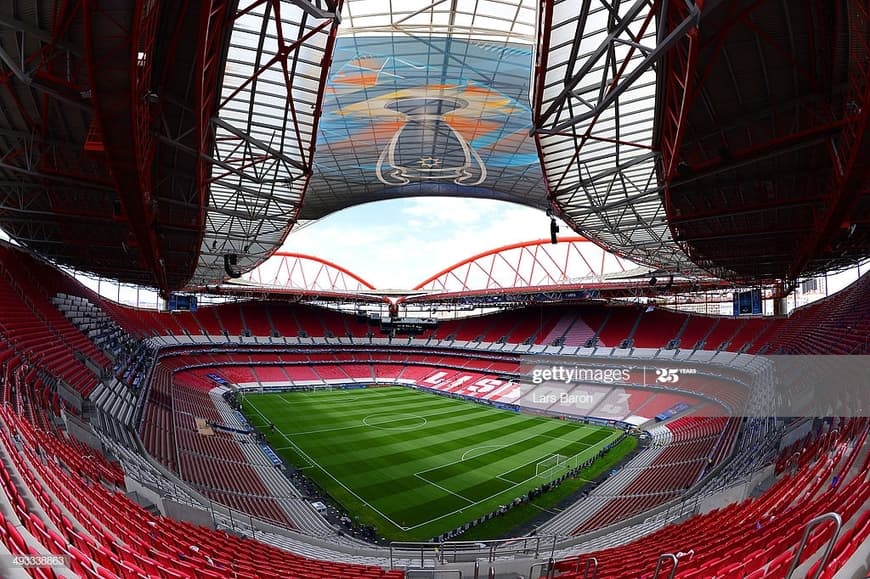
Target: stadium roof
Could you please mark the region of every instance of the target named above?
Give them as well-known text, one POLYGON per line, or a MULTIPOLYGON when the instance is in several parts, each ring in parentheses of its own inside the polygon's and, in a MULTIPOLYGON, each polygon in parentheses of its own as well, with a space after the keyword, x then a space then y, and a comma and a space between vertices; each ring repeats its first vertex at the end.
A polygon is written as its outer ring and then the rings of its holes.
POLYGON ((752 279, 791 279, 842 268, 867 255, 868 245, 870 142, 867 135, 870 53, 867 2, 841 1, 825 2, 705 2, 702 24, 686 50, 672 53, 660 100, 665 103, 660 148, 666 163, 661 174, 668 223, 675 238, 694 262, 722 277, 752 279), (682 96, 682 131, 664 126, 677 109, 667 105, 682 96), (685 67, 691 72, 688 91, 681 88, 678 72, 685 67))
POLYGON ((255 267, 278 249, 294 224, 358 203, 393 197, 431 194, 498 198, 554 211, 580 233, 624 257, 656 268, 693 275, 703 271, 737 281, 774 281, 844 267, 869 254, 868 216, 868 16, 866 2, 847 0, 796 7, 780 1, 595 0, 287 0, 144 4, 102 1, 58 5, 47 0, 15 0, 0 7, 0 226, 19 242, 65 265, 167 290, 214 283, 255 267))
POLYGON ((569 224, 621 254, 641 263, 652 264, 672 271, 693 272, 698 270, 673 241, 667 222, 658 175, 661 157, 655 145, 658 120, 656 92, 658 80, 656 67, 669 49, 677 50, 697 27, 700 10, 692 5, 670 31, 658 28, 658 7, 644 2, 617 4, 564 1, 555 3, 552 9, 542 14, 539 68, 533 103, 536 112, 535 129, 554 205, 569 224))
POLYGON ((503 2, 468 0, 448 2, 377 2, 354 0, 345 3, 324 101, 314 174, 300 216, 312 220, 350 205, 383 199, 419 195, 477 196, 507 200, 546 209, 546 194, 534 141, 529 135, 531 116, 529 98, 537 6, 530 0, 503 2))

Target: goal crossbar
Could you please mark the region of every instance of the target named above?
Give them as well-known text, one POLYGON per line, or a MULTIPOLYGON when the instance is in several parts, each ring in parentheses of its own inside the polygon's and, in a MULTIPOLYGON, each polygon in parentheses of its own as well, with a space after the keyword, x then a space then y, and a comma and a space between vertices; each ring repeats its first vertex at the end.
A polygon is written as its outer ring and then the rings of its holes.
POLYGON ((559 454, 553 454, 537 462, 535 468, 535 477, 541 477, 546 476, 552 473, 557 469, 568 466, 569 461, 575 457, 569 457, 559 454))

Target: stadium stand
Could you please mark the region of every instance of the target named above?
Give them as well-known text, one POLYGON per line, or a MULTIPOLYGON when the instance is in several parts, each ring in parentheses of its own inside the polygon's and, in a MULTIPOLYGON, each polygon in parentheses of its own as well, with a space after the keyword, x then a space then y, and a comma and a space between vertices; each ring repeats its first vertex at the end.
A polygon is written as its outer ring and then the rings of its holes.
MULTIPOLYGON (((616 307, 609 310, 607 319, 597 329, 596 334, 603 343, 615 347, 624 348, 633 345, 635 332, 644 314, 644 310, 635 306, 628 306, 624 307, 616 307)), ((657 340, 662 348, 660 334, 657 340)))
MULTIPOLYGON (((28 533, 33 540, 52 552, 68 556, 72 573, 82 577, 147 575, 173 577, 222 577, 229 573, 239 577, 294 577, 318 579, 351 575, 361 577, 402 577, 402 572, 389 573, 377 568, 308 560, 281 550, 243 540, 231 535, 153 515, 120 494, 104 487, 93 480, 69 473, 57 463, 45 458, 46 451, 33 438, 29 424, 5 410, 0 410, 5 426, 0 437, 5 454, 13 459, 14 471, 3 469, 11 482, 15 476, 36 499, 41 508, 29 508, 21 495, 9 497, 18 507, 17 515, 22 524, 16 534, 28 533), (15 442, 13 436, 27 443, 15 442)), ((21 552, 23 545, 23 538, 16 540, 8 539, 21 552)), ((18 485, 4 485, 6 492, 18 485)))
POLYGON ((139 579, 480 579, 870 579, 870 289, 870 0, 801 1, 425 0, 286 0, 213 2, 3 0, 0 26, 0 579, 139 579), (548 219, 550 239, 515 241, 457 262, 413 287, 377 288, 332 261, 297 253, 298 230, 352 206, 438 195, 451 203, 417 203, 370 236, 375 210, 329 239, 346 256, 375 238, 390 246, 375 268, 401 267, 394 252, 412 238, 418 263, 433 264, 467 243, 537 234, 530 214, 470 210, 465 198, 515 204, 548 219), (836 286, 857 270, 857 281, 828 296, 829 281, 836 286), (542 379, 571 365, 576 374, 542 379))
POLYGON ((714 450, 723 438, 722 445, 731 446, 737 430, 724 428, 725 418, 698 418, 687 416, 650 430, 655 444, 622 468, 619 472, 593 491, 586 499, 544 525, 542 529, 551 533, 583 534, 620 521, 673 499, 695 484, 704 470, 714 468, 724 456, 714 450))
POLYGON ((240 311, 240 317, 244 319, 245 330, 251 335, 262 336, 273 336, 277 334, 271 319, 270 311, 273 305, 271 304, 264 306, 255 302, 247 302, 239 305, 240 311))
MULTIPOLYGON (((141 340, 176 334, 192 341, 228 323, 233 331, 253 330, 271 339, 274 317, 299 320, 299 333, 324 336, 355 327, 352 318, 335 313, 323 324, 312 309, 260 303, 228 304, 201 319, 189 313, 145 313, 106 302, 49 269, 30 282, 30 290, 45 300, 25 302, 8 277, 1 278, 0 297, 10 315, 3 320, 4 451, 17 470, 3 469, 4 481, 18 473, 34 473, 23 486, 36 502, 6 494, 10 504, 19 504, 20 513, 3 512, 4 543, 11 552, 53 552, 62 544, 70 557, 70 574, 135 573, 161 566, 178 575, 221 576, 204 558, 193 555, 181 561, 170 549, 171 538, 150 555, 137 534, 120 544, 110 530, 128 528, 113 518, 117 513, 173 537, 190 536, 219 565, 234 565, 242 577, 268 546, 246 547, 248 560, 228 561, 218 544, 226 535, 155 517, 111 490, 124 488, 124 474, 119 467, 57 429, 57 415, 76 411, 51 385, 70 371, 60 360, 74 361, 93 377, 92 400, 122 423, 134 424, 133 404, 141 404, 139 435, 148 453, 206 497, 263 520, 326 537, 330 530, 309 509, 299 508, 298 491, 285 480, 276 477, 264 455, 227 432, 198 433, 204 423, 234 425, 232 412, 222 405, 221 389, 206 376, 214 371, 232 384, 316 384, 379 380, 398 381, 488 400, 514 400, 503 378, 516 371, 516 356, 487 349, 486 342, 458 352, 447 346, 418 351, 388 350, 376 345, 314 347, 290 354, 279 346, 188 342, 167 348, 156 360, 141 340), (33 357, 37 336, 65 336, 55 364, 33 357), (77 350, 105 364, 104 382, 74 355, 77 350), (163 556, 174 556, 179 562, 167 568, 163 556), (492 380, 495 386, 475 387, 480 380, 492 380), (95 498, 112 509, 94 507, 95 498), (15 437, 28 441, 23 448, 15 437)), ((563 342, 585 341, 604 330, 605 343, 634 338, 635 347, 665 347, 670 340, 720 339, 732 348, 800 353, 830 349, 831 334, 809 329, 809 320, 832 319, 845 323, 854 311, 863 311, 868 285, 865 279, 818 305, 799 309, 791 318, 749 322, 625 308, 583 307, 581 316, 559 308, 509 312, 468 322, 458 336, 544 343, 556 331, 563 342), (571 334, 582 320, 581 333, 571 334)), ((737 438, 747 435, 739 420, 704 416, 705 402, 694 407, 697 412, 646 428, 656 442, 567 513, 540 530, 580 535, 638 517, 646 510, 669 504, 713 471, 725 479, 759 467, 751 452, 738 449, 737 438)), ((808 515, 793 515, 799 497, 815 509, 839 509, 848 523, 836 544, 825 574, 845 562, 867 536, 866 512, 858 508, 866 498, 857 464, 865 465, 866 421, 842 424, 836 445, 819 438, 784 449, 777 469, 789 471, 788 456, 801 455, 797 475, 787 475, 757 501, 767 513, 800 529, 808 515), (836 475, 840 482, 832 492, 824 491, 836 475), (786 490, 788 496, 775 500, 770 494, 786 490), (826 460, 828 449, 836 447, 837 456, 826 460), (788 477, 803 490, 794 494, 788 477)), ((651 416, 687 399, 685 394, 613 388, 604 391, 599 409, 611 406, 614 399, 628 400, 627 413, 651 416)), ((679 533, 700 545, 708 532, 717 538, 709 544, 726 544, 715 532, 762 510, 742 504, 682 522, 679 533)), ((648 574, 652 552, 676 544, 655 533, 644 539, 658 545, 626 558, 618 548, 594 551, 602 570, 620 560, 614 578, 648 574)), ((747 576, 763 568, 775 576, 794 554, 794 531, 777 547, 763 548, 765 533, 753 533, 752 552, 740 572, 747 576)), ((680 559, 680 576, 707 577, 710 572, 738 573, 731 558, 698 555, 680 559)), ((348 569, 282 552, 279 559, 301 577, 340 577, 348 569)), ((746 393, 699 386, 698 395, 715 395, 731 406, 742 403, 746 393)), ((822 533, 814 534, 802 566, 813 566, 818 560, 822 533)), ((867 346, 848 332, 838 351, 856 353, 867 346)), ((558 563, 560 576, 570 577, 585 554, 558 563)), ((392 576, 378 567, 361 566, 356 577, 392 576)), ((33 258, 12 253, 19 262, 33 258)))
MULTIPOLYGON (((530 310, 513 310, 475 318, 444 322, 424 339, 498 342, 502 337, 514 344, 532 343, 542 345, 583 346, 595 338, 599 347, 618 347, 629 339, 635 348, 663 349, 678 342, 681 349, 725 350, 734 352, 798 354, 855 354, 867 351, 867 307, 870 284, 866 277, 826 299, 795 310, 788 318, 746 319, 689 314, 659 309, 651 311, 630 307, 580 306, 567 313, 563 306, 543 307, 530 310)), ((137 312, 124 307, 100 304, 130 333, 137 335, 172 333, 224 335, 218 315, 233 321, 227 333, 239 337, 247 329, 253 336, 270 337, 276 332, 281 336, 342 337, 367 338, 368 328, 354 318, 337 312, 300 305, 290 306, 273 302, 247 302, 239 305, 203 306, 194 316, 186 312, 167 313, 137 312)))
POLYGON ((214 307, 215 314, 220 320, 222 330, 229 336, 243 336, 245 333, 245 322, 242 316, 242 311, 236 303, 229 303, 214 307))
POLYGON ((283 366, 277 366, 273 367, 267 366, 257 366, 252 369, 256 376, 258 381, 263 382, 282 382, 289 381, 288 375, 283 366))
MULTIPOLYGON (((599 347, 615 347, 631 337, 634 347, 665 348, 677 341, 684 350, 703 344, 704 349, 774 353, 859 353, 867 351, 867 306, 870 281, 862 277, 858 282, 822 301, 797 309, 786 319, 747 320, 656 310, 648 313, 634 308, 609 308, 601 306, 580 306, 568 312, 560 306, 502 312, 483 317, 442 323, 428 338, 467 341, 485 337, 495 341, 507 335, 510 343, 548 345, 582 346, 595 337, 599 347)), ((246 330, 255 336, 326 336, 328 331, 335 336, 368 337, 368 328, 352 317, 308 306, 290 306, 273 302, 255 302, 202 307, 195 315, 188 312, 163 313, 134 309, 109 303, 81 288, 77 299, 85 299, 111 316, 130 334, 141 337, 160 335, 223 335, 224 328, 218 317, 222 310, 231 324, 226 333, 239 337, 246 330)), ((69 282, 64 275, 42 268, 42 281, 33 288, 49 299, 72 300, 65 291, 51 292, 51 287, 67 290, 69 282)), ((79 333, 72 332, 71 324, 54 317, 51 322, 70 339, 99 363, 109 365, 109 361, 87 342, 80 342, 79 333)), ((21 263, 32 269, 37 262, 30 256, 7 247, 8 259, 21 263)), ((8 286, 5 293, 16 312, 21 304, 8 286)), ((89 321, 97 325, 99 316, 89 321)), ((55 308, 45 310, 54 316, 55 308)))
MULTIPOLYGON (((11 554, 66 555, 69 567, 34 568, 34 577, 55 577, 55 571, 68 576, 90 577, 131 576, 192 577, 223 577, 230 573, 237 577, 294 577, 320 579, 339 577, 403 577, 403 572, 387 572, 377 567, 311 560, 228 534, 153 515, 123 496, 124 474, 116 463, 108 462, 102 454, 60 433, 49 417, 59 410, 58 402, 37 378, 37 372, 20 357, 4 356, 3 402, 0 406, 0 450, 4 502, 0 503, 0 541, 11 554), (268 571, 262 566, 268 560, 268 571)), ((174 465, 176 434, 182 447, 192 438, 185 429, 175 429, 171 399, 185 408, 219 419, 195 388, 171 389, 169 370, 157 370, 151 387, 150 419, 142 436, 150 452, 174 465)), ((213 452, 235 459, 234 474, 245 464, 238 456, 226 454, 231 446, 211 444, 204 448, 199 440, 192 454, 213 452)), ((209 472, 206 481, 209 486, 222 479, 228 485, 238 484, 236 477, 222 478, 219 472, 209 472)), ((257 501, 247 498, 248 509, 265 508, 257 501)), ((262 481, 248 478, 246 482, 264 489, 262 481)))
MULTIPOLYGON (((583 576, 583 565, 591 556, 597 560, 599 574, 616 579, 652 576, 661 553, 675 553, 680 577, 784 577, 794 559, 799 556, 797 549, 807 521, 830 510, 838 511, 850 529, 837 541, 831 556, 833 563, 826 567, 826 576, 833 576, 838 568, 836 561, 868 537, 867 511, 861 509, 870 496, 867 470, 857 466, 858 459, 866 456, 867 418, 848 421, 837 435, 830 454, 824 453, 811 458, 794 473, 780 479, 760 497, 731 505, 665 528, 642 539, 616 548, 590 552, 558 562, 559 577, 578 579, 583 576)), ((816 527, 799 559, 799 563, 816 564, 819 551, 832 534, 830 526, 816 527)), ((669 562, 666 571, 672 570, 669 562)))

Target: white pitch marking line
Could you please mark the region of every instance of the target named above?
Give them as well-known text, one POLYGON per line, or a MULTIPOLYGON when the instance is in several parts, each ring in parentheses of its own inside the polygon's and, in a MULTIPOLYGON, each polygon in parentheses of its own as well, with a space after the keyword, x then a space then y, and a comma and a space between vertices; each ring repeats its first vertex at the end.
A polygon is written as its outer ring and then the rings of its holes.
POLYGON ((414 430, 425 427, 428 423, 427 418, 415 414, 398 412, 394 413, 384 412, 386 413, 376 413, 368 415, 362 419, 362 423, 366 426, 383 430, 399 432, 414 430), (405 428, 394 428, 384 427, 381 425, 407 420, 407 417, 411 417, 424 420, 422 424, 418 424, 405 428), (390 416, 388 415, 399 416, 403 416, 406 418, 397 418, 391 419, 375 424, 370 424, 369 419, 376 416, 390 416))
MULTIPOLYGON (((400 530, 407 532, 433 523, 437 521, 454 515, 461 512, 470 507, 475 506, 512 491, 516 488, 538 477, 531 477, 519 483, 503 478, 499 474, 495 477, 512 486, 478 501, 472 502, 467 498, 457 494, 419 475, 429 471, 438 469, 445 466, 462 462, 462 460, 450 462, 440 466, 422 470, 413 475, 449 493, 472 503, 469 506, 454 510, 454 511, 442 514, 429 520, 409 527, 400 525, 363 499, 355 492, 350 489, 315 461, 314 461, 297 447, 296 447, 301 454, 310 461, 331 478, 366 505, 400 530)), ((521 440, 527 440, 536 436, 541 436, 556 440, 561 440, 587 446, 581 453, 590 448, 606 444, 610 438, 614 438, 618 435, 614 432, 608 439, 594 444, 589 444, 544 434, 535 434, 521 440)), ((431 416, 450 413, 452 411, 444 411, 430 414, 425 416, 431 416)), ((294 446, 296 445, 283 433, 279 431, 284 438, 294 446)), ((265 417, 255 406, 255 410, 265 419, 265 417)), ((535 461, 530 461, 521 466, 529 464, 535 461)), ((504 474, 511 471, 506 471, 504 474)))
MULTIPOLYGON (((317 461, 315 461, 300 448, 282 431, 278 429, 279 434, 292 446, 296 448, 296 450, 300 455, 318 468, 361 502, 399 529, 406 531, 410 529, 401 525, 382 512, 360 496, 354 491, 334 476, 326 469, 321 466, 317 461)), ((255 405, 254 408, 263 419, 268 420, 255 405)))
POLYGON ((423 477, 416 473, 414 476, 425 482, 442 490, 443 491, 453 495, 466 501, 471 504, 476 504, 472 500, 465 497, 457 493, 423 477))
POLYGON ((479 457, 499 449, 505 448, 509 445, 484 445, 482 446, 477 446, 465 451, 460 458, 460 462, 465 461, 468 454, 476 450, 489 448, 494 449, 473 457, 471 458, 479 458, 479 457))

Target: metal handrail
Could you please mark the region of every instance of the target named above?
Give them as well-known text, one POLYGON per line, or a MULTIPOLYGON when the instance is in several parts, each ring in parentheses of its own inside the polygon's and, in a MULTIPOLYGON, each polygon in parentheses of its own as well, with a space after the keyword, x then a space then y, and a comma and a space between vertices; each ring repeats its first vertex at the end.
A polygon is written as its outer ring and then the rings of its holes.
POLYGON ((480 541, 404 542, 399 541, 393 542, 389 545, 390 563, 392 567, 397 553, 406 552, 413 553, 413 557, 419 557, 421 568, 425 559, 430 559, 440 562, 457 562, 462 557, 480 556, 490 562, 496 561, 497 556, 514 555, 520 554, 529 555, 536 559, 548 551, 550 556, 554 556, 557 540, 556 535, 535 535, 514 538, 480 541))
POLYGON ((815 527, 824 522, 830 520, 834 522, 834 531, 827 543, 825 550, 812 579, 818 579, 824 568, 833 549, 835 543, 839 535, 842 525, 842 517, 837 513, 833 512, 829 512, 818 516, 808 522, 805 529, 803 536, 788 572, 785 577, 789 579, 799 565, 801 555, 811 532, 815 527))
POLYGON ((536 577, 540 577, 541 573, 548 563, 542 562, 538 562, 530 566, 529 573, 529 577, 532 578, 536 577), (536 575, 534 570, 540 566, 541 572, 536 575))
POLYGON ((674 554, 670 553, 666 553, 659 556, 653 577, 653 579, 658 579, 660 570, 665 559, 671 559, 673 562, 673 567, 668 579, 672 579, 675 577, 677 569, 679 563, 679 559, 674 554))
MULTIPOLYGON (((596 557, 589 557, 586 561, 583 574, 582 579, 587 579, 591 566, 592 574, 591 579, 597 579, 598 575, 598 561, 596 557)), ((575 569, 575 573, 580 571, 580 560, 578 559, 575 569)))
POLYGON ((455 569, 409 569, 405 570, 405 575, 406 579, 413 579, 413 576, 419 574, 425 574, 425 579, 429 579, 437 577, 441 578, 443 574, 448 574, 457 573, 458 579, 462 579, 463 575, 461 570, 455 569))
POLYGON ((793 476, 799 468, 800 464, 800 452, 796 451, 789 457, 786 464, 786 468, 789 469, 789 475, 793 476))
POLYGON ((553 579, 555 575, 555 561, 552 557, 547 560, 547 579, 553 579))
POLYGON ((395 564, 395 551, 402 552, 419 552, 420 568, 425 567, 425 561, 428 554, 434 560, 438 559, 437 554, 437 550, 440 544, 439 543, 417 542, 394 542, 389 545, 389 552, 390 568, 394 568, 395 564))
POLYGON ((831 452, 832 448, 836 443, 838 439, 840 432, 839 428, 833 428, 827 432, 828 437, 825 441, 825 452, 831 452))

